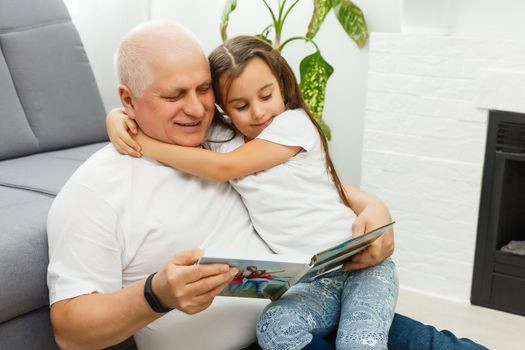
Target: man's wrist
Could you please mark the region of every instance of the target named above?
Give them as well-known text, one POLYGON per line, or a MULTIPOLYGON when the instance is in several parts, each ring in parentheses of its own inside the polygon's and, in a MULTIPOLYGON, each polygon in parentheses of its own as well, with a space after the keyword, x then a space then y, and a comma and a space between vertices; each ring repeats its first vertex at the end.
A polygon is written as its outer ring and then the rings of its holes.
POLYGON ((162 305, 160 301, 154 292, 152 286, 152 282, 153 278, 157 272, 156 272, 148 276, 144 285, 144 296, 147 302, 153 311, 157 312, 158 313, 166 313, 174 309, 172 308, 168 308, 162 305))

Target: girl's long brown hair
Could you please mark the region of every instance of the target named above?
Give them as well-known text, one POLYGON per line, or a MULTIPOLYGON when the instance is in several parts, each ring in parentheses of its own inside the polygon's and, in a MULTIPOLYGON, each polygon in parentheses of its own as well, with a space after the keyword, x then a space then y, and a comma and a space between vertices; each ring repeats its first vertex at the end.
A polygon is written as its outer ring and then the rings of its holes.
POLYGON ((263 60, 268 66, 279 83, 286 110, 300 108, 304 110, 317 130, 322 144, 326 167, 334 183, 340 198, 345 205, 350 207, 344 188, 338 176, 328 151, 328 144, 321 129, 313 117, 305 102, 294 74, 290 66, 277 50, 273 49, 270 45, 257 37, 242 35, 228 40, 211 52, 208 58, 210 65, 213 89, 218 103, 225 112, 225 101, 229 98, 221 93, 228 93, 233 81, 242 74, 249 60, 257 57, 263 60), (221 92, 221 84, 223 89, 221 92))

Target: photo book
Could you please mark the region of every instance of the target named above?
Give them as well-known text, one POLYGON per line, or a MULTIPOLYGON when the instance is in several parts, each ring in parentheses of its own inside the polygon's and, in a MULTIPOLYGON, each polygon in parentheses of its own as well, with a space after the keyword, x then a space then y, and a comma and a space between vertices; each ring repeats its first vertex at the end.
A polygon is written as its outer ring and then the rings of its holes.
POLYGON ((388 224, 346 241, 316 254, 311 257, 287 256, 275 254, 268 254, 264 256, 251 257, 231 256, 221 256, 215 252, 209 254, 205 252, 198 262, 200 264, 223 263, 237 268, 239 271, 220 295, 225 296, 260 298, 268 298, 275 301, 286 292, 293 285, 300 282, 309 282, 324 274, 339 268, 352 256, 363 250, 391 227, 394 222, 388 224))

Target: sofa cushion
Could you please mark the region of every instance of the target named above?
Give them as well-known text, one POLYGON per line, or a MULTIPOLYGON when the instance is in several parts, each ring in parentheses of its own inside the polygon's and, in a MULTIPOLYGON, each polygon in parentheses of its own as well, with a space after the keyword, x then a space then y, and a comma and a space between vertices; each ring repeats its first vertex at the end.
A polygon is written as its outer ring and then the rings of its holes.
POLYGON ((51 325, 49 321, 49 306, 44 306, 42 308, 20 316, 8 322, 0 324, 0 349, 27 349, 50 350, 60 350, 55 342, 52 331, 51 325))
POLYGON ((18 97, 8 68, 1 50, 0 51, 0 92, 0 130, 0 159, 36 152, 38 151, 38 142, 30 126, 18 97))
POLYGON ((86 54, 77 31, 71 21, 62 1, 52 0, 36 3, 32 0, 3 0, 0 18, 0 87, 2 94, 0 101, 0 160, 33 153, 59 149, 107 140, 104 118, 105 110, 86 54))
MULTIPOLYGON (((50 313, 49 307, 47 306, 23 315, 4 323, 0 323, 0 349, 27 349, 50 350, 59 350, 53 336, 51 325, 49 321, 50 313)), ((123 342, 106 350, 137 350, 132 336, 123 342)))
POLYGON ((0 162, 0 185, 21 189, 25 189, 46 194, 55 196, 75 170, 92 154, 104 146, 106 142, 57 151, 47 152, 19 158, 6 160, 0 162))
POLYGON ((48 304, 48 295, 46 279, 48 256, 46 228, 46 222, 47 214, 53 198, 49 196, 18 189, 8 188, 0 186, 0 279, 1 283, 0 292, 0 322, 4 321, 48 304))
POLYGON ((2 0, 2 11, 0 11, 0 32, 12 31, 18 28, 28 28, 43 23, 47 23, 59 21, 70 20, 69 14, 62 0, 48 0, 44 1, 24 0, 2 0))

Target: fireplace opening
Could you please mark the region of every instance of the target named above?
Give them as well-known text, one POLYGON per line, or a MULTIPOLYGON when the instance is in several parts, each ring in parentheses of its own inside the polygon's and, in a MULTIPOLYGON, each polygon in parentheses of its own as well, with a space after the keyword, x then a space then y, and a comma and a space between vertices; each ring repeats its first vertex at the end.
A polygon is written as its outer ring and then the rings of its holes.
POLYGON ((525 316, 525 255, 520 255, 519 249, 508 252, 509 243, 516 248, 525 242, 525 115, 507 112, 491 111, 489 115, 489 122, 481 193, 471 299, 472 304, 488 307, 525 316))
POLYGON ((525 159, 521 161, 513 160, 506 160, 504 166, 504 173, 503 178, 499 220, 497 230, 497 249, 500 249, 511 241, 525 241, 525 159))

